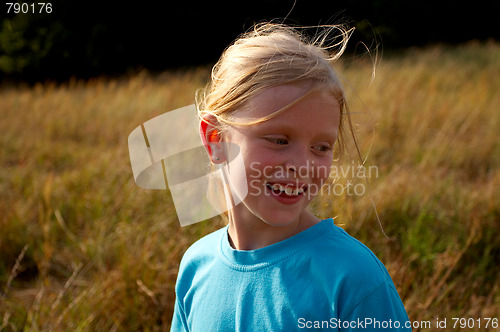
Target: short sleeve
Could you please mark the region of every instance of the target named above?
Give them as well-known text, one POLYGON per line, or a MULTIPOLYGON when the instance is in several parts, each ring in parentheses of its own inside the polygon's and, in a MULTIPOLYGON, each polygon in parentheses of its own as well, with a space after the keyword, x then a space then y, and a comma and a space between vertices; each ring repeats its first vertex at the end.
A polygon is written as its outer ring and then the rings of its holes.
POLYGON ((176 298, 173 317, 171 327, 171 332, 188 332, 189 330, 187 326, 186 318, 184 312, 184 311, 180 305, 178 299, 176 298))
POLYGON ((358 303, 339 323, 340 331, 411 331, 411 326, 406 311, 398 294, 392 283, 383 282, 358 303))

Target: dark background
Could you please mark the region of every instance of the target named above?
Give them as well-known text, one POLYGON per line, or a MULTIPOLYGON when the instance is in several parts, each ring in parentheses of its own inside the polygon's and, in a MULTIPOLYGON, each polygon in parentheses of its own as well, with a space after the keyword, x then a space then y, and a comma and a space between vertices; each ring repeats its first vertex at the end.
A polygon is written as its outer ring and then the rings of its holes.
POLYGON ((354 0, 296 0, 295 5, 293 0, 215 1, 146 1, 131 3, 120 1, 87 1, 53 0, 51 14, 7 14, 7 6, 3 2, 0 20, 0 80, 8 80, 32 82, 47 80, 63 81, 71 77, 86 78, 102 75, 118 75, 144 68, 154 72, 174 68, 214 63, 225 47, 241 33, 249 29, 253 23, 273 19, 281 22, 294 7, 284 22, 289 24, 308 25, 346 23, 357 28, 350 45, 352 52, 360 40, 369 45, 381 42, 385 53, 409 47, 438 43, 456 44, 472 40, 500 39, 500 29, 497 17, 500 13, 500 1, 477 0, 470 2, 427 0, 415 1, 379 0, 370 1, 354 0))

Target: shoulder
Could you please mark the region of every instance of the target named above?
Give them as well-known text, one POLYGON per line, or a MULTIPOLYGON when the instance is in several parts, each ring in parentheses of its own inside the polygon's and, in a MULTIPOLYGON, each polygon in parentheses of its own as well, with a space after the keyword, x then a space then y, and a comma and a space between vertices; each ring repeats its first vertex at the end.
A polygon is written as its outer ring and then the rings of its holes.
POLYGON ((379 306, 391 308, 396 308, 395 311, 404 313, 404 309, 393 282, 387 270, 383 264, 369 248, 332 222, 330 230, 324 236, 325 241, 319 241, 314 251, 323 253, 328 252, 329 254, 317 254, 320 258, 320 263, 326 271, 325 275, 332 279, 337 287, 337 304, 344 315, 357 308, 367 313, 379 306))
POLYGON ((193 264, 197 265, 209 260, 213 259, 219 249, 222 237, 228 229, 225 227, 220 229, 205 236, 198 240, 189 247, 184 254, 180 264, 180 270, 184 269, 193 264))
POLYGON ((181 291, 181 289, 188 288, 194 279, 209 274, 209 270, 216 264, 218 253, 220 249, 221 239, 226 231, 226 227, 209 234, 198 240, 189 247, 184 254, 180 262, 176 286, 176 291, 181 291))
POLYGON ((373 252, 364 244, 350 235, 344 230, 331 222, 329 232, 325 232, 324 241, 318 241, 315 250, 326 253, 320 256, 324 260, 328 261, 336 266, 336 273, 343 269, 351 277, 361 277, 370 275, 371 277, 376 276, 381 280, 390 277, 385 267, 373 252))
POLYGON ((322 275, 326 283, 332 285, 338 292, 339 298, 362 298, 372 292, 383 284, 393 285, 392 279, 384 265, 368 247, 339 227, 334 225, 332 220, 328 225, 329 227, 313 245, 309 246, 310 253, 308 255, 318 275, 322 275))

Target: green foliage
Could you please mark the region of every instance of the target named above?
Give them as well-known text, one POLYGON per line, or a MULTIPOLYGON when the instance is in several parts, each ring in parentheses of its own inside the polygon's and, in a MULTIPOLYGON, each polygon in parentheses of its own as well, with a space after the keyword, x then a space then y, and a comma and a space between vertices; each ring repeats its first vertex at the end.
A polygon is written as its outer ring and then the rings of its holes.
MULTIPOLYGON (((254 22, 287 19, 286 23, 297 25, 307 25, 347 23, 357 28, 351 44, 355 50, 363 44, 373 47, 381 42, 385 51, 415 45, 419 46, 439 42, 456 43, 476 39, 500 38, 496 23, 496 15, 500 10, 500 2, 485 0, 477 0, 473 6, 449 1, 398 1, 386 0, 372 1, 348 0, 340 2, 327 0, 304 1, 276 0, 254 0, 251 5, 224 1, 172 2, 167 1, 130 4, 114 0, 103 1, 89 0, 84 3, 67 0, 51 0, 51 13, 39 13, 39 5, 33 13, 12 13, 0 17, 0 76, 33 82, 49 79, 63 81, 73 76, 80 78, 94 77, 103 74, 118 74, 137 69, 160 70, 182 66, 203 65, 215 61, 222 51, 242 30, 249 29, 254 22)), ((2 13, 8 9, 4 2, 2 13)))
POLYGON ((58 53, 58 48, 66 41, 68 34, 64 30, 60 23, 54 21, 49 14, 31 15, 25 14, 23 15, 19 14, 13 17, 5 19, 1 22, 0 39, 0 72, 17 75, 24 74, 29 75, 39 71, 46 71, 45 66, 50 66, 62 59, 64 55, 58 53))

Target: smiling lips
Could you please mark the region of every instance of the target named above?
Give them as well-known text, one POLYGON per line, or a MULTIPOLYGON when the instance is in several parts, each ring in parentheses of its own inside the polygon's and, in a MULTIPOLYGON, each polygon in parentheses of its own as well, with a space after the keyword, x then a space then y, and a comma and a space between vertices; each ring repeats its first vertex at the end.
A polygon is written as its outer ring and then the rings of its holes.
POLYGON ((307 189, 308 188, 304 185, 298 187, 294 185, 290 184, 271 183, 267 183, 266 185, 269 189, 273 191, 274 194, 278 195, 282 195, 284 194, 288 196, 298 196, 304 193, 307 189))

